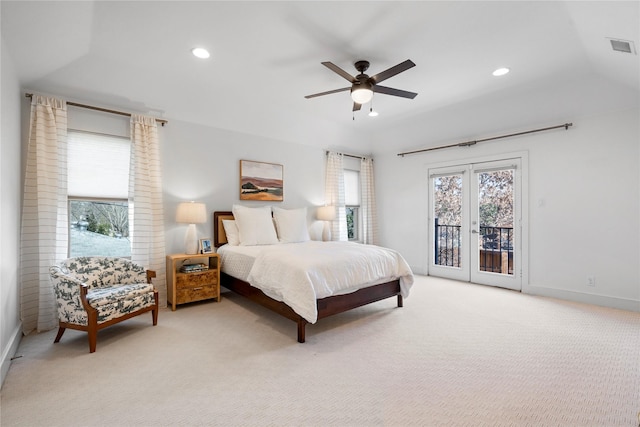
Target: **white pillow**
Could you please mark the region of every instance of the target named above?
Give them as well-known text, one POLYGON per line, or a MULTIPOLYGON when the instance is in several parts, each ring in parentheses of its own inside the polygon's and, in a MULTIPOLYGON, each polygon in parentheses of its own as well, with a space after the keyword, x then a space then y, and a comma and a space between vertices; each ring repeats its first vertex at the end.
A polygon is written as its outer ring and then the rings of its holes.
POLYGON ((309 241, 310 239, 307 222, 307 208, 291 209, 288 210, 276 207, 273 207, 274 218, 276 225, 279 241, 282 243, 292 243, 309 241))
POLYGON ((239 236, 239 232, 235 220, 222 220, 223 225, 227 240, 227 243, 232 246, 238 246, 240 243, 239 236))
POLYGON ((232 210, 239 233, 240 246, 247 246, 271 244, 277 244, 278 240, 271 216, 271 208, 268 206, 257 208, 250 208, 239 205, 233 205, 232 210))

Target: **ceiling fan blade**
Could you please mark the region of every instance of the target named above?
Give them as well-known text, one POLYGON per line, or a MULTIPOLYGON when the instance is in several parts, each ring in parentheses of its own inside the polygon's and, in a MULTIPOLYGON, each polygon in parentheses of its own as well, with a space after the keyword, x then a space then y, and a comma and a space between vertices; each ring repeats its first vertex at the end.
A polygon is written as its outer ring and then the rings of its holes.
POLYGON ((353 110, 351 111, 359 111, 361 108, 361 104, 356 103, 354 102, 353 106, 353 110))
POLYGON ((396 96, 413 99, 417 96, 417 93, 406 91, 378 85, 373 85, 373 91, 377 93, 381 93, 383 94, 396 96))
POLYGON ((375 75, 369 78, 376 84, 381 82, 400 73, 409 69, 417 65, 410 60, 407 60, 375 75))
POLYGON ((351 88, 352 87, 347 87, 345 88, 337 89, 329 91, 323 92, 305 96, 305 98, 309 99, 312 98, 321 96, 350 90, 351 88))
POLYGON ((347 80, 352 83, 356 82, 356 81, 355 77, 354 77, 339 67, 334 64, 330 62, 322 62, 321 64, 325 66, 341 76, 347 80))

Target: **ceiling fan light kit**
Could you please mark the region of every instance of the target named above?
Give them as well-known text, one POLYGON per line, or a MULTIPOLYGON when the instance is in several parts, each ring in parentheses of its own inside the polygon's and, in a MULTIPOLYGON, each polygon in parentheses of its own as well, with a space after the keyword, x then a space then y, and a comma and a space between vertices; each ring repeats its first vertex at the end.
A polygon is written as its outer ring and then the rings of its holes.
POLYGON ((370 88, 366 87, 351 88, 351 97, 354 102, 358 104, 364 104, 370 102, 373 96, 373 92, 370 88))
POLYGON ((415 66, 411 60, 407 60, 375 75, 369 76, 364 73, 370 66, 368 61, 361 60, 354 63, 354 67, 360 72, 357 76, 353 76, 331 62, 322 62, 322 64, 351 83, 351 87, 347 87, 314 94, 305 96, 308 99, 316 97, 346 91, 350 91, 351 97, 354 103, 352 111, 359 111, 363 104, 371 101, 374 92, 389 95, 412 99, 418 94, 416 93, 378 85, 381 82, 415 66))

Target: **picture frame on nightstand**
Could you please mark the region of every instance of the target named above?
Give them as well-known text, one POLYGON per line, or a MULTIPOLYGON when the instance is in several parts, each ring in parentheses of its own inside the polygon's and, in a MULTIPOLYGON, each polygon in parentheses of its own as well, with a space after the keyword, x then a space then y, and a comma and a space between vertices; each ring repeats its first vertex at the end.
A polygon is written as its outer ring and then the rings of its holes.
POLYGON ((210 238, 199 239, 200 253, 205 254, 212 253, 213 251, 212 243, 210 238))

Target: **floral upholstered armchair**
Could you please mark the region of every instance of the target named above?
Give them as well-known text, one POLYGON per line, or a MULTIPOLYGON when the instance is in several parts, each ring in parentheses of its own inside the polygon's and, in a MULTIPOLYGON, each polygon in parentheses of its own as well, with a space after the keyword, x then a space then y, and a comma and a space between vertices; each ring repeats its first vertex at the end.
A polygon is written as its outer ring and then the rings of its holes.
POLYGON ((151 283, 151 279, 156 276, 155 272, 133 263, 127 259, 111 257, 78 257, 64 260, 58 265, 50 267, 50 274, 56 298, 59 326, 59 330, 54 342, 59 342, 66 328, 88 331, 90 353, 95 352, 98 330, 146 312, 152 311, 153 325, 157 325, 158 309, 158 292, 151 283))

